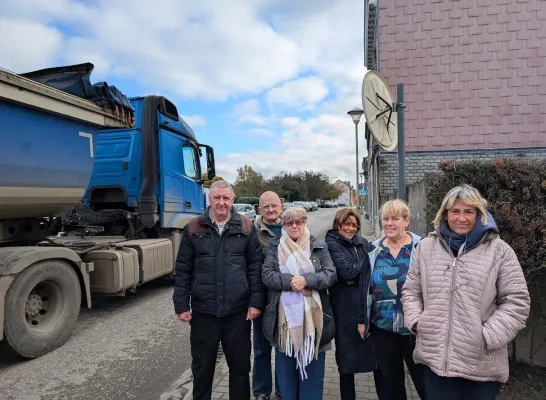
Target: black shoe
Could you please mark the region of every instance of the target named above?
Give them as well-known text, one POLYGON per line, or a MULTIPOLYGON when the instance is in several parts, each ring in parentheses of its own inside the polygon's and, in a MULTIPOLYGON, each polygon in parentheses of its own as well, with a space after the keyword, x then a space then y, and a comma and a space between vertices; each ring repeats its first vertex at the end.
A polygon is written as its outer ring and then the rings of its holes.
POLYGON ((255 400, 270 400, 270 398, 268 396, 264 395, 260 395, 256 397, 255 400))

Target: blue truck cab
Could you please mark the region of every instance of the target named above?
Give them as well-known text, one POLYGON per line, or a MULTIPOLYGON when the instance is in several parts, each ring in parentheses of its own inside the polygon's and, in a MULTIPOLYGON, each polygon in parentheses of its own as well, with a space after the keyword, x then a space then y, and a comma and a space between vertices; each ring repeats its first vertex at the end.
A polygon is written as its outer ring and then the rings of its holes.
POLYGON ((119 208, 138 212, 143 226, 148 229, 182 229, 190 219, 204 211, 206 202, 203 192, 201 157, 205 153, 208 177, 215 176, 214 155, 213 150, 210 146, 200 144, 191 128, 178 113, 176 106, 165 97, 157 96, 148 96, 129 99, 134 110, 135 122, 134 127, 123 129, 108 129, 99 131, 96 143, 94 169, 82 203, 95 210, 119 208))

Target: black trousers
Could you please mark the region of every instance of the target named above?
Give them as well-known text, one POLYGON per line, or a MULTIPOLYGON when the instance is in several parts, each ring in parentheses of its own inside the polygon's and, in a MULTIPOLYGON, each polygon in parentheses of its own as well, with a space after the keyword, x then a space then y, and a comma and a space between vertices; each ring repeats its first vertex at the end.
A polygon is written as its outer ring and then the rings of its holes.
POLYGON ((411 377, 420 398, 425 400, 424 376, 424 366, 413 361, 413 353, 415 346, 415 337, 412 335, 401 335, 378 328, 372 325, 371 336, 378 368, 374 372, 374 378, 378 400, 406 400, 407 396, 405 386, 405 379, 404 360, 406 364, 411 377))
POLYGON ((424 380, 427 400, 434 400, 438 399, 445 400, 495 400, 501 389, 501 383, 493 381, 485 382, 472 381, 467 379, 442 377, 438 376, 427 367, 424 368, 424 380))
POLYGON ((229 400, 249 400, 250 396, 251 342, 251 321, 246 321, 247 311, 246 310, 218 318, 214 316, 193 311, 192 314, 190 340, 191 346, 193 382, 193 400, 211 400, 212 387, 219 345, 221 342, 229 370, 229 400))
POLYGON ((340 392, 341 400, 356 400, 355 378, 355 374, 339 374, 340 392))

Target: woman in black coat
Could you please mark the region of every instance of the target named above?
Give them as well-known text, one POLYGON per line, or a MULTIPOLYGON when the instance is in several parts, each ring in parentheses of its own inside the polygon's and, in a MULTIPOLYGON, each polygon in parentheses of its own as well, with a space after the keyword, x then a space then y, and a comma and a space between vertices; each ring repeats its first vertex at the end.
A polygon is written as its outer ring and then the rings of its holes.
POLYGON ((336 331, 335 337, 336 359, 340 376, 340 392, 342 400, 351 400, 356 399, 354 373, 372 372, 376 367, 371 340, 361 338, 358 331, 357 314, 359 291, 359 281, 361 276, 365 279, 369 279, 370 273, 370 266, 367 253, 373 249, 372 245, 359 234, 360 228, 360 219, 357 213, 347 207, 338 211, 335 216, 332 229, 326 233, 326 242, 337 272, 337 283, 329 289, 330 298, 333 309, 336 331))

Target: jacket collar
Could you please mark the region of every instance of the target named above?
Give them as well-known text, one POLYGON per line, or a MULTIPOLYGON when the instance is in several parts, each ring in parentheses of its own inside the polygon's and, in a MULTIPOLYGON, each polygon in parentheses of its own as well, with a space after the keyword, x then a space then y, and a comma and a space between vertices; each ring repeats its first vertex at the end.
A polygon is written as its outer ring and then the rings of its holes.
MULTIPOLYGON (((478 246, 483 243, 492 241, 493 239, 501 237, 500 236, 497 232, 491 231, 487 231, 482 237, 479 241, 473 248, 478 246)), ((440 234, 438 230, 434 230, 427 235, 430 237, 437 238, 444 248, 450 251, 449 246, 447 242, 444 238, 443 235, 440 234)))
MULTIPOLYGON (((230 212, 230 219, 226 223, 226 228, 235 229, 241 230, 242 223, 239 215, 236 211, 232 205, 230 212)), ((199 218, 199 224, 201 225, 208 226, 214 229, 214 224, 210 216, 210 206, 208 206, 199 218)))
MULTIPOLYGON (((419 242, 420 242, 421 238, 420 236, 412 232, 408 231, 407 233, 409 233, 412 238, 413 248, 415 248, 419 242)), ((386 237, 386 235, 383 235, 383 236, 373 242, 372 245, 376 248, 373 250, 378 250, 381 243, 386 237)))
POLYGON ((257 216, 255 224, 258 230, 261 231, 268 233, 269 236, 274 237, 275 237, 275 234, 268 228, 263 220, 263 216, 259 215, 261 216, 257 216))

